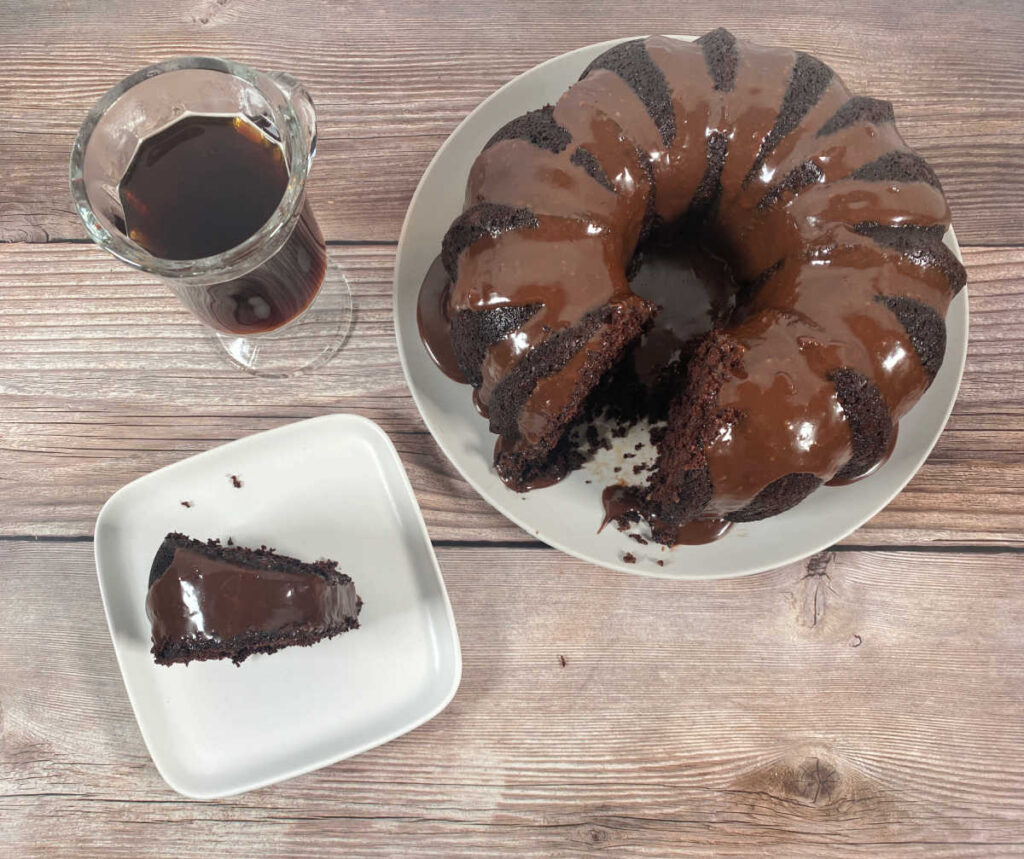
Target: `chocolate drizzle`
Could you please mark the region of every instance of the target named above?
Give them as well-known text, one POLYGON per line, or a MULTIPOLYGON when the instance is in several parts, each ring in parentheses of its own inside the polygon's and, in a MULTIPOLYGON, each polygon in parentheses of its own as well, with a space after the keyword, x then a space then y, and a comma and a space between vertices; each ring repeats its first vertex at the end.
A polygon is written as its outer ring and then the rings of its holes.
POLYGON ((439 254, 430 266, 418 293, 417 320, 420 337, 431 359, 449 378, 462 383, 467 382, 467 377, 461 367, 454 351, 448 300, 451 282, 439 254))
POLYGON ((523 139, 540 148, 559 154, 571 142, 571 135, 553 119, 553 106, 548 105, 543 108, 529 112, 512 120, 496 132, 485 145, 484 150, 503 140, 523 139))
POLYGON ((442 245, 441 258, 446 269, 453 282, 458 276, 458 267, 460 254, 485 235, 495 237, 507 231, 536 228, 537 220, 528 209, 483 202, 460 215, 446 233, 442 245))
POLYGON ((616 484, 605 487, 602 493, 602 504, 604 511, 604 516, 596 532, 601 533, 607 525, 614 522, 621 531, 629 526, 631 515, 643 507, 643 494, 638 488, 616 484))
POLYGON ((894 151, 885 154, 874 161, 859 168, 852 173, 852 178, 867 181, 911 182, 916 181, 925 182, 941 191, 941 185, 935 173, 925 160, 915 153, 907 151, 894 151))
POLYGON ((889 102, 852 95, 828 66, 807 54, 743 43, 721 28, 689 43, 662 36, 622 43, 599 56, 554 105, 522 116, 498 132, 472 166, 464 211, 444 239, 445 266, 453 278, 447 316, 501 312, 510 322, 468 361, 467 374, 502 441, 498 455, 509 485, 555 459, 566 425, 577 417, 595 374, 621 363, 658 311, 626 280, 652 243, 697 239, 725 260, 739 288, 735 308, 711 320, 714 330, 686 349, 675 339, 646 372, 682 356, 668 428, 658 447, 658 463, 643 505, 659 540, 671 543, 680 525, 699 517, 746 522, 786 510, 824 482, 865 473, 884 457, 898 420, 924 392, 942 361, 945 309, 963 280, 963 268, 941 242, 950 213, 932 168, 906 147, 895 128, 889 102))
POLYGON ((671 144, 676 134, 676 121, 669 90, 662 70, 652 62, 643 39, 622 43, 608 50, 592 62, 581 75, 581 79, 586 78, 594 69, 606 69, 620 76, 633 90, 644 105, 660 131, 662 141, 667 145, 671 144))
POLYGON ((684 523, 677 528, 672 545, 700 545, 712 542, 721 538, 733 525, 732 521, 713 516, 696 518, 684 523))
POLYGON ((780 140, 795 129, 810 109, 817 103, 832 79, 833 73, 829 67, 814 57, 805 53, 797 53, 790 82, 785 94, 777 117, 772 127, 761 143, 760 149, 748 173, 745 181, 750 182, 770 152, 776 147, 780 140))
POLYGON ((894 119, 892 104, 887 101, 864 96, 854 96, 844 103, 817 132, 818 137, 829 135, 857 123, 864 122, 876 124, 893 123, 894 119))

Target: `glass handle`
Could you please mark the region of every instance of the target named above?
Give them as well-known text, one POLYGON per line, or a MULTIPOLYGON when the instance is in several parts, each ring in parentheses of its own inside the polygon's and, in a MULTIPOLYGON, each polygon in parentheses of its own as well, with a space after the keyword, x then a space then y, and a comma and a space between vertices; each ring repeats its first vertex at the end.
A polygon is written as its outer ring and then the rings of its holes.
POLYGON ((280 72, 270 72, 269 77, 274 81, 285 96, 300 122, 308 138, 309 160, 311 163, 316 152, 317 138, 317 124, 315 107, 312 97, 302 83, 288 73, 280 72))

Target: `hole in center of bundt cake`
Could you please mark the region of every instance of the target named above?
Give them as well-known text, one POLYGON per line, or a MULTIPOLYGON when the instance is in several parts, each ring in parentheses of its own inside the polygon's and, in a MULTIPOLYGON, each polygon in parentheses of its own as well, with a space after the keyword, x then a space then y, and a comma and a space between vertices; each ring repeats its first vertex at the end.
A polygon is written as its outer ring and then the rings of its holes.
POLYGON ((666 244, 649 241, 638 256, 638 264, 629 284, 633 292, 657 305, 659 309, 651 327, 633 348, 625 363, 632 363, 638 383, 653 392, 666 368, 681 364, 677 369, 685 370, 685 363, 699 338, 728 318, 734 309, 738 288, 727 262, 695 240, 666 244))
POLYGON ((708 332, 727 323, 733 314, 740 289, 726 261, 694 238, 680 238, 677 231, 670 239, 653 238, 644 243, 631 266, 630 289, 659 308, 650 326, 623 351, 620 358, 602 377, 590 393, 579 417, 563 429, 559 441, 542 461, 525 457, 515 465, 521 468, 513 481, 519 490, 550 484, 591 458, 610 443, 607 434, 622 437, 638 422, 653 426, 666 419, 671 402, 685 380, 690 359, 708 332), (601 424, 601 432, 594 433, 596 424, 601 424))
POLYGON ((735 311, 740 288, 726 260, 695 239, 664 241, 651 239, 640 248, 631 267, 630 288, 637 295, 653 303, 658 309, 651 325, 625 352, 622 357, 603 377, 589 398, 582 421, 589 422, 602 416, 622 425, 644 420, 653 424, 665 419, 670 401, 686 375, 688 363, 697 346, 708 332, 727 323, 735 311))

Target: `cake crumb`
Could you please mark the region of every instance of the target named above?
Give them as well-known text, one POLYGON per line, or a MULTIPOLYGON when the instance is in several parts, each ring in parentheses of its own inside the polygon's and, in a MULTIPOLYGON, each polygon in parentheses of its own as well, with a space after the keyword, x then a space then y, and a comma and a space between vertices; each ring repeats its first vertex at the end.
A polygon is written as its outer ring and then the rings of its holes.
POLYGON ((613 469, 614 474, 615 473, 618 473, 622 471, 621 467, 617 466, 613 469))
POLYGON ((637 560, 636 556, 631 553, 625 553, 622 559, 624 563, 631 564, 636 564, 637 560))
POLYGON ((659 567, 664 567, 664 560, 660 559, 659 558, 656 562, 659 567))
POLYGON ((635 444, 634 449, 635 451, 639 451, 641 450, 643 446, 643 442, 639 442, 635 444))
POLYGON ((648 545, 648 540, 643 537, 641 534, 631 533, 627 535, 629 538, 642 545, 648 545))
POLYGON ((234 488, 242 488, 243 483, 237 475, 233 474, 229 476, 234 488))
POLYGON ((186 500, 184 500, 180 502, 182 506, 186 508, 190 508, 193 506, 193 502, 186 500))
POLYGON ((623 459, 628 459, 635 458, 635 453, 627 452, 623 454, 623 459))
POLYGON ((567 665, 567 658, 563 655, 559 655, 559 662, 562 668, 565 668, 567 665))

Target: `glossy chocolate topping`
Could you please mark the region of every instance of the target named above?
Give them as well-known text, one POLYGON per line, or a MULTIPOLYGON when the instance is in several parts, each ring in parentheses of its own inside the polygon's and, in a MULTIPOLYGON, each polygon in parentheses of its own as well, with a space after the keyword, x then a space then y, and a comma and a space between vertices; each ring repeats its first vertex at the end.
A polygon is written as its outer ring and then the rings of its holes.
POLYGON ((448 298, 451 282, 440 255, 437 256, 429 268, 419 291, 417 309, 417 320, 420 337, 434 363, 450 378, 461 383, 467 383, 466 377, 459 366, 452 343, 448 298))
POLYGON ((622 243, 605 228, 587 221, 538 215, 539 228, 531 230, 506 232, 496 238, 484 237, 473 244, 460 258, 458 279, 452 288, 449 300, 452 308, 481 311, 507 305, 538 305, 541 309, 520 328, 490 347, 483 363, 479 400, 487 408, 496 385, 507 376, 526 352, 554 332, 570 327, 592 310, 632 298, 625 275, 622 243))
POLYGON ((713 516, 702 516, 686 522, 677 528, 671 545, 700 545, 712 542, 722 537, 734 525, 731 521, 713 516))
POLYGON ((604 511, 604 516, 598 528, 598 534, 610 523, 614 522, 623 529, 627 526, 628 522, 623 521, 630 513, 638 509, 642 501, 642 494, 638 488, 618 484, 605 487, 602 493, 602 504, 604 511))
POLYGON ((838 475, 827 482, 827 486, 844 486, 852 484, 871 475, 889 460, 896 446, 898 435, 898 425, 896 425, 882 450, 882 456, 861 473, 849 477, 838 475))
MULTIPOLYGON (((950 215, 934 172, 907 148, 896 129, 888 101, 851 95, 833 70, 807 54, 738 41, 722 29, 691 43, 661 36, 619 45, 597 59, 551 108, 526 115, 498 134, 471 166, 465 206, 511 207, 528 228, 482 227, 458 258, 457 277, 448 294, 447 315, 512 306, 537 308, 527 320, 486 347, 475 397, 484 409, 538 346, 607 307, 613 312, 580 346, 578 353, 532 382, 513 430, 504 429, 499 454, 530 449, 541 459, 551 446, 553 428, 575 412, 580 374, 639 296, 664 309, 665 320, 646 336, 651 350, 636 349, 638 376, 650 376, 678 353, 686 339, 713 326, 738 358, 730 368, 690 366, 690 377, 715 379, 698 413, 705 425, 695 430, 685 408, 677 408, 660 451, 683 444, 687 456, 672 455, 680 479, 712 486, 711 498, 697 509, 686 508, 670 475, 660 503, 694 515, 746 518, 788 492, 794 500, 839 474, 855 455, 881 458, 895 422, 914 405, 933 378, 945 338, 940 319, 962 281, 962 268, 938 243, 950 215), (698 243, 726 261, 734 283, 713 314, 707 296, 688 292, 680 275, 676 295, 671 274, 627 279, 652 234, 660 241, 698 243), (870 406, 872 419, 848 411, 870 406)), ((710 361, 723 353, 712 349, 701 353, 710 361)))
POLYGON ((351 579, 336 573, 332 576, 259 568, 243 563, 217 559, 197 550, 178 546, 166 570, 151 584, 146 603, 147 615, 151 623, 154 646, 159 649, 163 643, 183 639, 223 642, 251 633, 283 631, 308 626, 324 630, 346 625, 346 620, 358 614, 358 599, 351 579))

